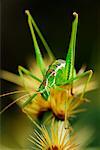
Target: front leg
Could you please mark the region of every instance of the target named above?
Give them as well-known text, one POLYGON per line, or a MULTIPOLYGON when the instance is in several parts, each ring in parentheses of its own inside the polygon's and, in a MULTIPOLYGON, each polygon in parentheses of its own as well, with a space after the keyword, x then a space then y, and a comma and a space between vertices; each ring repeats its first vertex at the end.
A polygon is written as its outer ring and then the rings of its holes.
POLYGON ((27 92, 29 93, 29 89, 28 89, 26 84, 25 83, 24 75, 25 74, 41 83, 43 81, 41 80, 35 76, 28 70, 21 66, 19 66, 18 69, 19 74, 23 82, 23 85, 27 92), (23 73, 24 73, 24 74, 23 74, 23 73))
POLYGON ((34 73, 32 73, 28 70, 25 68, 21 66, 18 66, 18 71, 20 76, 23 77, 23 73, 31 77, 41 83, 43 81, 34 75, 32 74, 34 73))

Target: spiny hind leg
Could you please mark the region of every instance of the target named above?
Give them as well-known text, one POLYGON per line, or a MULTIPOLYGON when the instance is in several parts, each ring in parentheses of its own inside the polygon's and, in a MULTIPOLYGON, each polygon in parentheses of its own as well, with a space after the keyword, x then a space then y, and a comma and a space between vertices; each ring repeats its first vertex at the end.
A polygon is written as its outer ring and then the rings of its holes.
POLYGON ((36 23, 28 10, 26 10, 25 13, 30 16, 32 23, 32 24, 38 35, 41 40, 41 41, 45 48, 52 62, 53 61, 55 60, 55 58, 48 44, 40 31, 36 23))
POLYGON ((39 67, 43 76, 45 76, 46 70, 44 62, 42 55, 40 51, 40 49, 38 45, 36 37, 34 32, 33 25, 33 20, 31 15, 29 11, 27 9, 26 13, 28 17, 28 22, 32 37, 32 38, 34 45, 36 57, 36 60, 39 67))
POLYGON ((66 58, 65 73, 66 79, 70 79, 74 77, 74 66, 75 56, 75 52, 76 38, 77 30, 78 18, 78 14, 74 12, 73 14, 75 17, 75 18, 72 24, 72 29, 70 41, 68 51, 66 58))

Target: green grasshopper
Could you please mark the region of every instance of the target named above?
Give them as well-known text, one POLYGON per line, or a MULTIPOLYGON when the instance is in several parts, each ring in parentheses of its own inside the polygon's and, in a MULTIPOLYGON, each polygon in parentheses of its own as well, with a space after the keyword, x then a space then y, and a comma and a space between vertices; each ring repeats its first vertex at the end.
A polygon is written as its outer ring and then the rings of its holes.
POLYGON ((40 31, 30 13, 28 10, 25 11, 28 17, 28 22, 32 37, 32 38, 34 45, 36 57, 36 61, 38 66, 40 69, 43 76, 43 80, 42 80, 37 77, 32 73, 28 70, 21 66, 18 67, 19 74, 23 79, 23 73, 31 77, 41 83, 37 91, 31 96, 30 96, 22 106, 23 107, 24 107, 31 102, 32 102, 39 92, 41 94, 44 99, 44 100, 48 101, 48 97, 50 96, 50 89, 52 88, 56 88, 60 89, 59 85, 60 86, 67 85, 71 85, 71 93, 73 96, 73 82, 76 80, 82 79, 83 77, 88 75, 83 91, 80 97, 80 99, 82 99, 84 95, 87 85, 91 78, 92 74, 92 70, 86 71, 86 72, 84 71, 80 74, 76 74, 76 71, 74 66, 75 58, 75 51, 76 39, 78 20, 78 14, 74 12, 73 14, 75 18, 72 24, 72 28, 71 37, 69 45, 68 52, 66 56, 65 60, 60 59, 56 60, 43 36, 40 31), (45 48, 50 58, 53 62, 48 68, 48 70, 46 70, 46 69, 43 58, 38 45, 34 31, 34 29, 35 29, 45 48))
MULTIPOLYGON (((82 73, 78 75, 76 75, 76 71, 74 66, 75 58, 75 52, 76 38, 77 30, 78 18, 78 14, 74 12, 73 14, 75 17, 75 18, 72 25, 72 30, 71 37, 69 45, 68 52, 66 56, 66 60, 62 60, 62 59, 55 60, 55 58, 52 53, 47 43, 41 33, 35 22, 30 13, 27 9, 26 12, 26 13, 28 17, 28 22, 31 33, 36 55, 36 60, 39 67, 43 76, 43 81, 42 81, 27 70, 21 66, 18 68, 20 76, 23 76, 23 72, 24 73, 30 76, 36 80, 40 82, 40 85, 37 92, 40 92, 44 99, 44 100, 48 100, 48 98, 50 94, 50 88, 54 88, 58 87, 62 85, 70 84, 71 86, 71 94, 73 94, 72 89, 74 79, 75 80, 81 79, 85 76, 88 75, 88 78, 85 84, 83 91, 81 95, 81 97, 82 99, 85 92, 86 87, 88 83, 91 78, 92 74, 92 70, 87 71, 82 73), (48 70, 45 69, 45 65, 39 48, 34 31, 34 29, 35 29, 43 44, 49 56, 53 61, 53 62, 48 68, 48 70)), ((34 93, 23 105, 23 107, 24 107, 34 99, 37 94, 38 93, 34 93)))

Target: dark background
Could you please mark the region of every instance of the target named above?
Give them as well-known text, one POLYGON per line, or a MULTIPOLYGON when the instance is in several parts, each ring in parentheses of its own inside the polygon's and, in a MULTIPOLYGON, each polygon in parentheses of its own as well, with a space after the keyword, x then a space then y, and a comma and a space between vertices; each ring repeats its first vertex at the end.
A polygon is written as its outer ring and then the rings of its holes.
MULTIPOLYGON (((59 1, 53 0, 49 1, 43 0, 27 0, 29 1, 21 0, 2 0, 1 3, 1 69, 7 70, 11 72, 18 73, 17 69, 19 64, 26 67, 28 66, 28 58, 33 55, 33 59, 34 57, 33 46, 28 26, 27 22, 27 18, 24 12, 27 9, 29 9, 38 26, 42 32, 45 38, 49 44, 56 58, 60 58, 65 59, 66 54, 70 37, 72 21, 73 19, 72 13, 75 11, 79 14, 79 19, 77 39, 76 52, 75 64, 77 71, 83 64, 87 64, 87 69, 93 69, 97 77, 99 83, 100 67, 100 10, 100 5, 99 1, 89 0, 79 1, 81 0, 57 0, 59 1)), ((92 102, 89 107, 91 113, 87 115, 85 114, 80 116, 86 118, 86 124, 91 124, 95 130, 95 135, 94 140, 91 145, 96 146, 100 146, 100 117, 100 93, 98 89, 89 95, 89 99, 90 97, 92 102)), ((10 83, 2 81, 2 92, 9 91, 9 87, 11 89, 10 83)), ((15 111, 12 116, 12 111, 6 112, 6 116, 8 119, 9 113, 12 117, 16 113, 18 108, 14 107, 15 108, 11 108, 15 111)), ((43 46, 41 50, 44 51, 43 46)), ((40 42, 40 48, 42 45, 40 42)))
MULTIPOLYGON (((99 5, 100 7, 99 2, 94 1, 90 0, 84 0, 84 2, 77 0, 67 0, 57 1, 53 0, 49 1, 31 0, 27 1, 21 0, 16 1, 10 0, 10 1, 6 0, 2 0, 1 6, 2 10, 1 12, 2 22, 2 28, 1 32, 2 38, 1 43, 2 41, 1 47, 2 53, 1 52, 2 63, 2 68, 10 71, 14 71, 17 70, 17 66, 20 64, 22 65, 26 65, 26 62, 27 56, 32 55, 33 53, 32 49, 33 47, 30 34, 28 31, 27 18, 24 12, 25 12, 26 9, 29 9, 31 13, 49 44, 56 57, 65 59, 65 57, 67 50, 71 29, 72 19, 72 15, 73 11, 76 11, 79 15, 79 20, 77 40, 76 57, 76 62, 77 66, 81 66, 82 63, 91 64, 91 58, 93 58, 95 63, 100 60, 99 59, 99 50, 98 46, 99 42, 100 22, 99 16, 100 12, 99 5)), ((94 64, 92 64, 94 68, 95 70, 94 64)))

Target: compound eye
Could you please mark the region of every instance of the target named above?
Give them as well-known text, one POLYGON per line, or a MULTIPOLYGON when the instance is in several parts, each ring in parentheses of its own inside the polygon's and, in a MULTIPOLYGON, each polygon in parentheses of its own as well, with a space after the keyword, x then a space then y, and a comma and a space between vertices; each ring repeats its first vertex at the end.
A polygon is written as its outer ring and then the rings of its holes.
POLYGON ((59 62, 58 66, 62 65, 60 64, 59 62))

